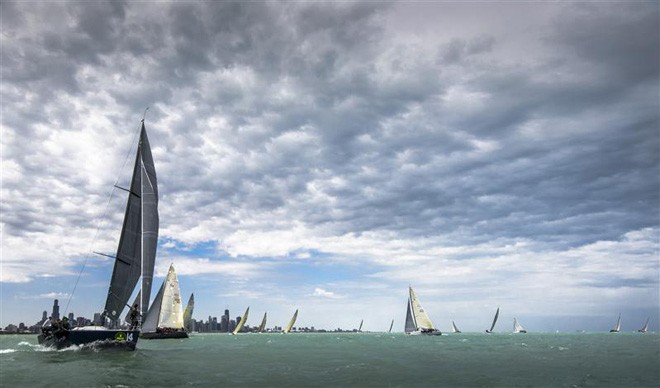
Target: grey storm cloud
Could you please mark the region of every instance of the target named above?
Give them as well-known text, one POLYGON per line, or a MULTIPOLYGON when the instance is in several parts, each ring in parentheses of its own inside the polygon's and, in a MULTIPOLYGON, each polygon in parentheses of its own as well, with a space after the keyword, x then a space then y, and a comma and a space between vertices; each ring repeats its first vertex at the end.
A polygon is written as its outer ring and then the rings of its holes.
MULTIPOLYGON (((393 231, 402 236, 436 236, 445 244, 477 243, 497 239, 530 239, 540 246, 575 246, 603 239, 615 239, 629 231, 657 225, 659 175, 658 109, 658 10, 652 5, 569 4, 541 29, 538 45, 544 57, 514 61, 500 53, 501 36, 486 34, 470 37, 441 34, 431 52, 403 43, 389 41, 381 21, 391 3, 290 3, 286 2, 154 3, 109 2, 77 3, 3 3, 3 124, 17 140, 4 149, 4 158, 16 161, 25 175, 39 177, 48 155, 33 146, 45 136, 42 127, 74 131, 86 114, 101 115, 109 102, 120 108, 104 115, 116 127, 133 128, 134 114, 119 115, 118 111, 134 113, 151 104, 147 122, 155 148, 162 148, 163 201, 184 216, 171 218, 192 228, 200 217, 227 218, 240 228, 246 214, 281 215, 332 236, 376 230, 393 231), (71 101, 76 98, 96 108, 77 110, 71 101)), ((13 228, 38 224, 26 207, 13 228)), ((63 179, 71 187, 86 186, 84 176, 63 179)), ((39 194, 28 189, 26 197, 39 194)))

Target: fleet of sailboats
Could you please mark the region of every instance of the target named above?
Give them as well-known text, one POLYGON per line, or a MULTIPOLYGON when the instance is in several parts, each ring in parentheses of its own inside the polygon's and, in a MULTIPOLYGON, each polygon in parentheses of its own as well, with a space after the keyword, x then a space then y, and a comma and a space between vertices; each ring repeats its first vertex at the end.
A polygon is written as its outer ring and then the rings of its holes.
POLYGON ((412 287, 409 286, 409 295, 406 312, 406 321, 404 330, 406 334, 415 335, 441 335, 441 332, 435 328, 428 315, 423 308, 412 287))
POLYGON ((126 191, 128 197, 116 255, 112 256, 115 261, 105 306, 101 315, 104 322, 108 319, 110 325, 77 327, 70 330, 64 329, 44 329, 38 337, 38 344, 59 349, 72 346, 89 345, 99 348, 108 347, 135 350, 140 332, 139 327, 132 326, 129 330, 119 328, 121 314, 140 280, 140 301, 138 305, 144 318, 149 304, 155 262, 159 227, 157 177, 143 117, 130 186, 126 191))
POLYGON ((179 285, 174 266, 170 265, 168 273, 159 290, 148 312, 142 327, 141 337, 147 339, 186 338, 189 337, 184 326, 184 316, 180 293, 179 285))

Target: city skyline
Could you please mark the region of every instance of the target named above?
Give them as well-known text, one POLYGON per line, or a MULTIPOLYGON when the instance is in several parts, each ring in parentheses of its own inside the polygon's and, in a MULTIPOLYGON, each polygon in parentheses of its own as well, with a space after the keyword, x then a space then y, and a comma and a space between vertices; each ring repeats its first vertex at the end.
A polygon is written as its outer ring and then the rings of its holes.
POLYGON ((58 298, 61 312, 90 317, 102 311, 113 263, 111 257, 116 251, 126 193, 112 186, 126 187, 143 112, 158 177, 160 225, 154 284, 160 284, 171 262, 176 268, 182 296, 195 292, 195 319, 226 310, 268 312, 270 322, 286 323, 293 311, 300 309, 300 327, 355 327, 363 318, 365 331, 403 327, 408 285, 414 287, 435 325, 447 332, 453 319, 464 331, 483 331, 499 306, 503 323, 518 317, 529 331, 609 330, 621 312, 624 329, 634 330, 650 316, 652 331, 660 329, 660 226, 659 9, 655 2, 342 2, 200 2, 2 2, 2 57, 0 326, 31 320, 58 298))

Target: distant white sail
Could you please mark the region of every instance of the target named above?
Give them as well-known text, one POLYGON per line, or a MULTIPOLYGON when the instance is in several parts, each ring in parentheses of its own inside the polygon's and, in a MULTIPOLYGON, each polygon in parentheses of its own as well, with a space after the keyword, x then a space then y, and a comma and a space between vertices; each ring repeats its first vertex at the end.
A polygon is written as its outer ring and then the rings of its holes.
POLYGON ((644 325, 638 332, 645 333, 648 331, 648 326, 650 318, 649 316, 646 321, 644 325))
POLYGON ((241 318, 239 322, 236 327, 232 333, 234 335, 236 335, 243 327, 248 317, 249 311, 249 305, 244 314, 241 318))
POLYGON ((492 333, 498 318, 499 314, 499 306, 496 311, 496 313, 494 317, 493 321, 489 330, 486 330, 486 333, 492 333))
POLYGON ((612 332, 616 332, 616 333, 620 332, 621 328, 621 314, 619 314, 616 325, 609 331, 612 332))
POLYGON ((267 318, 267 312, 265 312, 261 323, 258 329, 259 334, 260 333, 265 331, 267 318))
POLYGON ((513 328, 513 332, 516 333, 526 333, 526 331, 523 327, 517 320, 518 319, 514 318, 513 328))
POLYGON ((293 327, 297 318, 298 312, 298 310, 296 310, 292 318, 291 319, 283 332, 285 333, 289 333, 293 327))
POLYGON ((455 333, 461 333, 461 332, 457 327, 454 322, 453 320, 452 322, 452 332, 455 333))

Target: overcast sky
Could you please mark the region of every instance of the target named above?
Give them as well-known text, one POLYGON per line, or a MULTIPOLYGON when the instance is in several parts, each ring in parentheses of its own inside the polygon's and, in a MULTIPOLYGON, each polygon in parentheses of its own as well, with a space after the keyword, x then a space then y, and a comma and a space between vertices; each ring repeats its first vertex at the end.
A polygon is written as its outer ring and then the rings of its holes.
POLYGON ((412 284, 434 323, 445 332, 453 319, 463 331, 483 331, 500 306, 500 331, 511 331, 513 316, 531 331, 608 330, 622 312, 624 331, 639 329, 648 316, 655 331, 659 326, 660 137, 659 126, 659 7, 657 2, 249 2, 2 2, 2 248, 0 325, 22 322, 33 325, 58 297, 63 310, 90 317, 103 308, 113 260, 89 252, 115 253, 126 194, 112 188, 126 183, 133 163, 136 136, 144 110, 159 183, 160 232, 155 284, 160 285, 171 262, 177 269, 184 299, 195 292, 197 320, 220 315, 228 307, 233 318, 250 305, 256 326, 263 311, 269 311, 269 325, 283 325, 299 307, 299 326, 355 328, 364 318, 364 330, 386 330, 392 318, 402 331, 408 285, 412 284))

